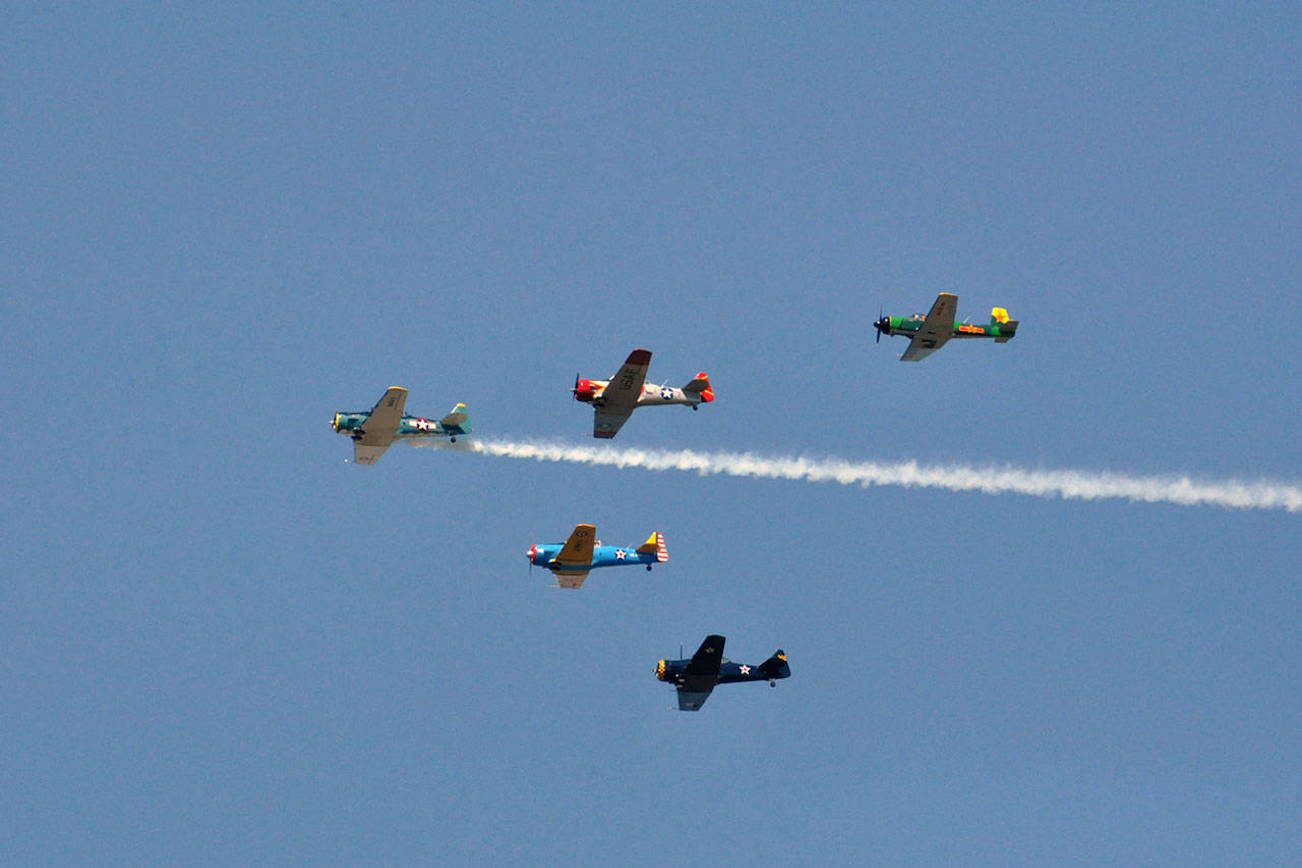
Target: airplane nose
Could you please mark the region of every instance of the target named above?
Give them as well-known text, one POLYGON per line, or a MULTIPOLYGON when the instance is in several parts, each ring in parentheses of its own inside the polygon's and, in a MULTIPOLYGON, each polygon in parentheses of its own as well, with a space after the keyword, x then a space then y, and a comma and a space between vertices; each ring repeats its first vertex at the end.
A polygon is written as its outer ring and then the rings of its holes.
POLYGON ((890 318, 886 316, 883 316, 873 324, 877 332, 876 340, 879 341, 882 334, 889 331, 890 325, 890 318))
POLYGON ((530 547, 530 549, 525 552, 526 558, 532 562, 536 555, 536 545, 530 547))

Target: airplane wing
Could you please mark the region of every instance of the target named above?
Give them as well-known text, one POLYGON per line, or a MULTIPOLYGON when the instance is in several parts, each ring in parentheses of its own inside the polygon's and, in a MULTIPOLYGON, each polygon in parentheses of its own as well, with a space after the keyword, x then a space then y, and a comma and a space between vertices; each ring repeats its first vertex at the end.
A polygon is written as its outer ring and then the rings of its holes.
POLYGON ((716 685, 722 662, 725 637, 714 634, 707 636, 682 673, 683 682, 678 688, 679 710, 699 710, 716 685))
POLYGON ((709 697, 711 691, 699 692, 689 692, 683 688, 679 688, 677 696, 679 710, 688 711, 698 711, 709 697))
POLYGON ((596 409, 594 419, 594 437, 602 439, 613 438, 634 410, 641 395, 652 354, 649 350, 639 348, 631 352, 626 361, 611 379, 601 394, 601 403, 596 409))
POLYGON ((408 390, 398 386, 391 386, 372 409, 360 432, 361 436, 354 438, 355 453, 354 462, 360 464, 373 464, 378 461, 388 447, 393 441, 403 413, 408 390))
POLYGON ((567 589, 579 589, 589 574, 589 571, 581 572, 554 572, 559 587, 567 589))
POLYGON ((909 346, 901 357, 901 361, 916 361, 926 357, 942 346, 952 337, 957 304, 957 295, 941 291, 921 327, 912 339, 909 346))
POLYGON ((375 446, 364 445, 360 440, 354 442, 354 450, 355 448, 354 461, 357 464, 375 464, 387 449, 389 445, 375 446))
POLYGON ((552 562, 567 566, 590 566, 592 562, 595 539, 596 526, 589 524, 579 524, 570 535, 562 549, 552 562))
POLYGON ((595 409, 593 434, 595 438, 604 439, 609 439, 614 437, 626 421, 631 417, 632 409, 621 412, 612 411, 609 407, 599 407, 595 409))

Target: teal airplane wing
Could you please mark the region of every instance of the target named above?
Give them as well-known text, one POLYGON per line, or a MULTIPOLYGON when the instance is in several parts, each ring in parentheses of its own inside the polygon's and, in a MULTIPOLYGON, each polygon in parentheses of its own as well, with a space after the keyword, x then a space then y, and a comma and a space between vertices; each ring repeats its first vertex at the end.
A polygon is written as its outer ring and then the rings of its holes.
POLYGON ((399 386, 391 386, 373 408, 361 428, 360 435, 354 438, 355 454, 354 461, 359 464, 374 464, 382 456, 394 439, 403 414, 408 390, 399 386))
POLYGON ((354 462, 357 464, 375 464, 387 449, 389 445, 376 446, 366 445, 359 441, 354 441, 354 462))
POLYGON ((952 337, 957 305, 957 295, 941 291, 917 333, 913 337, 909 346, 901 357, 901 361, 916 361, 926 357, 942 346, 952 337))

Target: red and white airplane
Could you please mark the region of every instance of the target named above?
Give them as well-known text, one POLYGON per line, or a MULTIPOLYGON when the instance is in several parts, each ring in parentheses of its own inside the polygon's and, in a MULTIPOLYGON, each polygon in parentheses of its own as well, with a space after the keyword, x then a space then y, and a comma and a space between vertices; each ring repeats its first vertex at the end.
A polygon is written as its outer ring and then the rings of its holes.
POLYGON ((703 403, 713 402, 715 396, 706 373, 702 372, 681 388, 677 387, 646 385, 645 381, 652 353, 645 349, 634 349, 617 373, 609 380, 580 378, 577 374, 572 392, 577 401, 592 404, 595 408, 594 437, 605 439, 613 438, 635 409, 646 406, 673 405, 690 406, 694 411, 703 403))

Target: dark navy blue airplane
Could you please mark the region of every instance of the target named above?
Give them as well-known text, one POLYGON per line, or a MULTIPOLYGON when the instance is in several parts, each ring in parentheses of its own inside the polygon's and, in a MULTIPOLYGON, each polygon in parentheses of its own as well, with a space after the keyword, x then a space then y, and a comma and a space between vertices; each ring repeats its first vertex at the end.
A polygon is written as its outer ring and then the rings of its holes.
POLYGON ((659 660, 655 672, 657 679, 676 685, 679 710, 698 711, 718 684, 769 680, 770 686, 775 686, 776 680, 789 677, 791 673, 785 653, 779 648, 769 659, 758 665, 736 664, 722 657, 726 637, 709 634, 690 660, 659 660))

